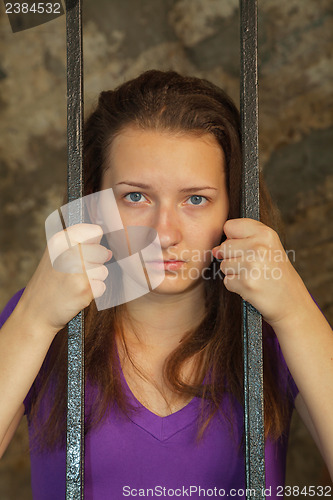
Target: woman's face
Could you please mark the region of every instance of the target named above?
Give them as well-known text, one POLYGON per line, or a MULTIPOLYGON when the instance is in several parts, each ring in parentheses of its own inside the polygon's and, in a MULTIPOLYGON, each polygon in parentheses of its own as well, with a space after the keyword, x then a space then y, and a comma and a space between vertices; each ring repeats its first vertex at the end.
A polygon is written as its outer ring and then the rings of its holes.
POLYGON ((223 234, 222 229, 227 218, 229 205, 226 185, 224 153, 216 140, 212 135, 195 136, 190 134, 177 135, 163 131, 142 130, 132 127, 128 127, 114 139, 111 147, 107 168, 103 176, 101 190, 112 188, 124 226, 147 226, 155 229, 159 237, 164 261, 177 260, 172 264, 164 263, 165 278, 162 283, 154 289, 154 293, 180 293, 202 284, 212 259, 211 249, 220 243, 223 234))

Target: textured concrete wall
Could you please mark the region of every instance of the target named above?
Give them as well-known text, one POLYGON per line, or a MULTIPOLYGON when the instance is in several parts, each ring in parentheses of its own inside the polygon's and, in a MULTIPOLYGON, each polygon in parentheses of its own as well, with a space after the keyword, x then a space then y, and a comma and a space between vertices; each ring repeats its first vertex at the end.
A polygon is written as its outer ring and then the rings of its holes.
MULTIPOLYGON (((260 162, 269 186, 282 212, 286 225, 289 249, 294 249, 296 254, 295 266, 331 324, 333 317, 332 277, 333 219, 333 181, 332 158, 333 128, 332 55, 333 9, 331 0, 265 0, 259 3, 260 162)), ((47 216, 61 204, 66 178, 66 87, 65 22, 64 16, 41 26, 13 34, 1 3, 0 36, 0 100, 1 118, 0 141, 0 309, 8 299, 29 280, 45 247, 44 222, 47 216)), ((149 68, 169 69, 206 78, 223 87, 238 103, 239 87, 239 21, 238 0, 94 0, 84 5, 85 105, 87 113, 101 90, 111 88, 149 68)), ((311 485, 326 481, 323 464, 306 430, 296 417, 293 422, 287 470, 287 484, 311 485)), ((29 467, 25 424, 22 425, 0 465, 0 499, 5 500, 29 499, 29 467)))

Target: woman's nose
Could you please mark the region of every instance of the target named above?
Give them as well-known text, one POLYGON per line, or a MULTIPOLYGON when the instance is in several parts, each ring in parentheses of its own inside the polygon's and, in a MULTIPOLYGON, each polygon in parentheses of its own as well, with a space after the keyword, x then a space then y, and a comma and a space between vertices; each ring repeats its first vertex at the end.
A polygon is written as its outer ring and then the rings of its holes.
POLYGON ((170 208, 161 208, 156 214, 155 218, 155 222, 154 226, 159 236, 161 247, 166 250, 168 247, 177 245, 182 239, 182 234, 178 217, 175 210, 173 210, 170 208))

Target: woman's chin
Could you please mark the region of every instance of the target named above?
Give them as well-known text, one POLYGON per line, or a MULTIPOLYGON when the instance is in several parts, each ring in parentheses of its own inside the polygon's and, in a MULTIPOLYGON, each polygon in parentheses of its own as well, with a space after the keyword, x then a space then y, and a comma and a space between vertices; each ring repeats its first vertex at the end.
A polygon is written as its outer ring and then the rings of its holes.
POLYGON ((159 294, 165 294, 167 295, 184 293, 195 288, 201 284, 202 284, 202 280, 198 279, 195 280, 187 278, 187 279, 183 278, 171 277, 166 272, 165 277, 161 283, 157 287, 153 289, 153 292, 159 294))

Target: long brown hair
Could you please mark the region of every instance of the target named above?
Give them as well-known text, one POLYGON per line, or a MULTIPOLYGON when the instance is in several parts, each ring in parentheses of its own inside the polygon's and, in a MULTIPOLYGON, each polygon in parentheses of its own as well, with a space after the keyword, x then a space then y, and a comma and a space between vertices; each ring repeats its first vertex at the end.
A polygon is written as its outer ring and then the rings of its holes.
MULTIPOLYGON (((228 218, 240 218, 241 174, 241 155, 240 122, 238 110, 225 92, 206 80, 192 77, 184 77, 172 71, 166 72, 151 70, 113 90, 102 92, 96 108, 86 121, 84 129, 84 195, 99 191, 112 140, 128 125, 134 125, 140 129, 167 131, 172 133, 213 134, 223 150, 225 156, 229 209, 228 218)), ((241 326, 241 297, 225 289, 218 261, 213 261, 210 267, 211 279, 205 279, 206 316, 195 330, 186 332, 181 343, 165 360, 164 369, 165 380, 177 393, 199 397, 208 402, 209 413, 201 417, 198 439, 202 436, 210 420, 220 406, 224 395, 230 392, 241 404, 243 400, 243 372, 241 326), (182 366, 196 355, 196 377, 190 385, 181 378, 182 366), (203 378, 206 373, 210 373, 209 383, 203 384, 203 378)), ((126 304, 102 311, 98 311, 93 301, 85 311, 85 354, 86 380, 95 395, 86 404, 86 432, 102 421, 114 403, 127 414, 131 409, 121 386, 115 338, 119 333, 126 350, 122 319, 126 313, 126 304)), ((66 361, 67 337, 65 329, 55 337, 32 391, 32 409, 30 418, 36 417, 42 406, 43 396, 52 394, 52 404, 42 424, 38 426, 37 440, 40 448, 49 449, 64 443, 65 429, 67 365, 66 361)), ((264 383, 265 435, 274 438, 280 437, 286 429, 290 410, 290 399, 287 393, 281 391, 279 382, 286 374, 279 365, 273 330, 264 322, 264 383)), ((260 174, 260 218, 263 223, 275 229, 283 240, 281 220, 260 174)))

